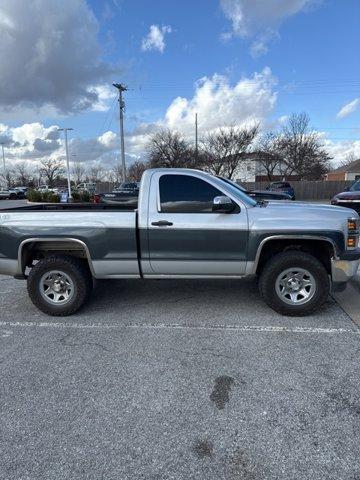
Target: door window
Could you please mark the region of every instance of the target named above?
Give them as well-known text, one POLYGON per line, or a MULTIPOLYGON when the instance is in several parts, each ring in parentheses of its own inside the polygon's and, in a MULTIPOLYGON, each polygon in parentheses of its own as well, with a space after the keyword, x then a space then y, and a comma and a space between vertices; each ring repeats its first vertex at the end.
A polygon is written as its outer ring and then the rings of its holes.
POLYGON ((217 196, 225 195, 222 192, 207 182, 199 178, 187 175, 175 175, 161 175, 159 182, 160 196, 161 212, 168 213, 212 213, 213 199, 217 196))

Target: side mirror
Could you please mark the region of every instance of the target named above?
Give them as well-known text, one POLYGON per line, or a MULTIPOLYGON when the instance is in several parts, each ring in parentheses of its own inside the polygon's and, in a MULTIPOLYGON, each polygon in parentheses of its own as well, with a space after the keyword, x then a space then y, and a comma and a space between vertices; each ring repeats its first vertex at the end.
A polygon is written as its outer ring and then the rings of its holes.
POLYGON ((270 187, 268 186, 267 185, 266 190, 270 190, 270 187))
POLYGON ((344 191, 349 191, 350 189, 349 185, 348 187, 347 185, 344 189, 344 191))
POLYGON ((213 199, 213 202, 212 211, 218 213, 230 213, 234 211, 236 207, 236 206, 232 200, 228 197, 224 195, 225 196, 218 196, 213 199))

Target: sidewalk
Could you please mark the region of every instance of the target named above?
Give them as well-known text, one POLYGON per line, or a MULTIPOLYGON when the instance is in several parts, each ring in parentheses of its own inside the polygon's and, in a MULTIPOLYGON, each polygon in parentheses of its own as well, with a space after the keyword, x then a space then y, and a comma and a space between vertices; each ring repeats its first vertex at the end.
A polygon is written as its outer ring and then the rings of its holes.
POLYGON ((341 307, 352 319, 356 325, 360 326, 360 267, 357 274, 348 284, 346 289, 342 292, 337 292, 332 294, 333 297, 338 303, 341 307))

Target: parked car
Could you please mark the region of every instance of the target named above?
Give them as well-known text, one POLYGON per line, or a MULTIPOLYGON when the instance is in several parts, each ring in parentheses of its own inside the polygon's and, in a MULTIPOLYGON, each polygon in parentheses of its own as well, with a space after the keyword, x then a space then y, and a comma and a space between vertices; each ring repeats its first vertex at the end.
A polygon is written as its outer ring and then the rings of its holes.
POLYGON ((257 201, 261 201, 286 200, 293 200, 289 194, 280 192, 274 192, 266 190, 247 190, 239 184, 229 179, 222 177, 217 177, 237 188, 252 198, 257 201))
POLYGON ((36 190, 42 193, 49 192, 56 193, 60 193, 58 192, 62 189, 50 187, 47 185, 42 185, 38 187, 37 186, 36 190))
POLYGON ((285 181, 279 182, 271 182, 266 188, 267 191, 275 192, 280 192, 288 194, 291 198, 293 200, 295 200, 295 193, 294 189, 289 182, 283 182, 285 181))
POLYGON ((0 188, 0 199, 9 199, 13 200, 25 198, 25 197, 24 193, 16 190, 17 189, 11 188, 6 188, 2 187, 4 188, 0 188))
POLYGON ((28 292, 33 303, 46 314, 60 316, 73 314, 84 304, 91 294, 94 278, 106 279, 129 278, 159 279, 176 278, 236 278, 251 275, 258 275, 260 293, 268 305, 279 313, 289 315, 306 315, 318 308, 327 300, 331 286, 341 290, 356 273, 360 263, 359 234, 359 215, 354 211, 329 205, 301 204, 290 202, 257 202, 234 186, 199 170, 175 169, 149 169, 143 174, 138 206, 77 204, 40 204, 3 210, 0 219, 0 274, 11 275, 17 278, 27 278, 28 292))
POLYGON ((114 188, 113 193, 124 193, 124 192, 128 193, 137 194, 139 193, 139 182, 125 182, 121 184, 118 187, 114 188))
POLYGON ((111 193, 105 193, 95 194, 93 198, 95 203, 114 204, 121 204, 129 206, 137 206, 138 199, 139 193, 139 182, 126 182, 113 189, 111 193))
POLYGON ((331 205, 341 206, 353 209, 358 212, 360 212, 360 180, 356 180, 355 182, 342 192, 334 196, 331 200, 331 205))
POLYGON ((79 192, 87 192, 92 195, 93 194, 96 192, 96 183, 94 182, 84 182, 86 183, 81 183, 77 185, 76 184, 75 190, 79 192))
POLYGON ((29 190, 29 188, 25 186, 18 186, 13 189, 17 192, 18 198, 26 198, 29 190))

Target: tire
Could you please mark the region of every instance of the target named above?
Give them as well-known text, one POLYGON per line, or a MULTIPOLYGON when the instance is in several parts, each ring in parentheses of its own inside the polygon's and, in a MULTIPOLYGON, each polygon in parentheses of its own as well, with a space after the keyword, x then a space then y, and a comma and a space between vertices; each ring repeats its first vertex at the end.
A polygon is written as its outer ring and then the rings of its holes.
POLYGON ((13 200, 17 199, 17 195, 12 193, 12 195, 11 193, 9 199, 12 200, 13 200))
POLYGON ((330 282, 328 274, 323 264, 310 254, 303 252, 294 250, 281 253, 271 257, 265 265, 261 273, 259 280, 259 286, 260 294, 268 305, 274 310, 282 315, 295 316, 304 316, 309 314, 317 309, 327 300, 330 290, 330 282))
POLYGON ((53 316, 68 316, 73 314, 79 310, 85 303, 91 294, 93 283, 91 274, 85 261, 71 256, 55 255, 43 259, 38 262, 31 268, 27 283, 27 287, 29 296, 34 305, 45 314, 53 316))

